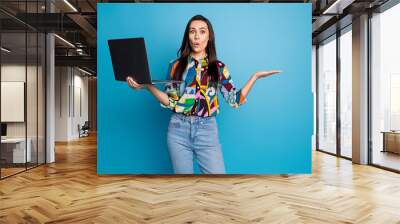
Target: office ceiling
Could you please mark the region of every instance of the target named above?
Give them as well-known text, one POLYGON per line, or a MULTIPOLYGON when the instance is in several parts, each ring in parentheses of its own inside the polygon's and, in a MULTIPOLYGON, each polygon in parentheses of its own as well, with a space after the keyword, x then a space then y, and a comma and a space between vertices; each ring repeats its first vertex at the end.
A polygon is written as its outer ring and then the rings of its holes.
MULTIPOLYGON (((47 11, 46 8, 46 0, 31 1, 19 0, 0 0, 0 26, 2 33, 2 45, 14 50, 14 54, 25 54, 25 41, 24 34, 26 29, 30 32, 55 32, 60 38, 56 37, 56 65, 80 66, 96 72, 96 49, 97 23, 96 6, 97 2, 127 3, 150 2, 183 2, 178 0, 174 1, 158 0, 57 0, 47 0, 47 11), (51 6, 53 13, 48 13, 51 6)), ((351 17, 363 11, 375 8, 389 0, 265 0, 233 1, 209 0, 208 2, 223 2, 227 3, 232 2, 273 3, 312 3, 313 7, 313 16, 312 20, 313 28, 313 42, 315 43, 335 32, 335 24, 340 19, 346 18, 351 24, 351 17)), ((29 43, 27 52, 33 52, 36 46, 35 43, 29 43)), ((184 1, 187 2, 206 2, 202 0, 184 1)), ((342 22, 341 26, 346 26, 346 22, 342 22)), ((34 37, 30 35, 28 42, 34 37)))

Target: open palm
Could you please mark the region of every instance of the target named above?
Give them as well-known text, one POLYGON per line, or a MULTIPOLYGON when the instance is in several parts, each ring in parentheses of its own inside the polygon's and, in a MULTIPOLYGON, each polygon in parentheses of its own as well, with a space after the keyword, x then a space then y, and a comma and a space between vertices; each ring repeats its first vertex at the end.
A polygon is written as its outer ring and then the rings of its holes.
POLYGON ((270 76, 276 74, 282 73, 282 71, 280 70, 271 70, 269 71, 260 71, 255 73, 254 75, 258 78, 262 78, 270 76))

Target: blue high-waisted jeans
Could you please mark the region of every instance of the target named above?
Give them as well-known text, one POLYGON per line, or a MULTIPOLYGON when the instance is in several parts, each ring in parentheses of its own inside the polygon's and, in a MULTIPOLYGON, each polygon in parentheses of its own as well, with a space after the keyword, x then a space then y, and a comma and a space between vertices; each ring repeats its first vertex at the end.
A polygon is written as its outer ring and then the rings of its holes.
POLYGON ((194 174, 193 162, 196 158, 201 172, 205 174, 224 174, 225 170, 221 147, 218 136, 218 129, 215 116, 207 117, 188 116, 178 113, 174 113, 171 117, 168 129, 167 139, 169 151, 175 174, 194 174))

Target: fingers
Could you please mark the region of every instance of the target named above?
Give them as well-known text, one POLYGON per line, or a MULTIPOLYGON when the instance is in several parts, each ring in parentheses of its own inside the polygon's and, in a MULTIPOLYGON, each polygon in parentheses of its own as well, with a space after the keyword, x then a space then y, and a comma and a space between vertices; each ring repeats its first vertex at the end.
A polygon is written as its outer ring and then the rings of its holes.
POLYGON ((143 85, 142 84, 138 84, 132 77, 128 76, 127 79, 126 79, 129 86, 134 89, 137 90, 143 87, 143 85))
POLYGON ((263 73, 270 74, 277 74, 283 72, 279 70, 272 70, 270 71, 266 71, 263 73))
POLYGON ((256 77, 258 78, 262 78, 267 77, 272 75, 281 73, 283 71, 279 70, 271 70, 269 71, 262 71, 256 72, 256 77))
POLYGON ((264 75, 268 76, 269 75, 278 74, 282 72, 283 71, 277 70, 272 70, 270 71, 266 71, 262 72, 264 75))
POLYGON ((138 83, 134 81, 130 81, 130 84, 129 85, 135 89, 139 89, 143 87, 143 85, 139 84, 138 83))

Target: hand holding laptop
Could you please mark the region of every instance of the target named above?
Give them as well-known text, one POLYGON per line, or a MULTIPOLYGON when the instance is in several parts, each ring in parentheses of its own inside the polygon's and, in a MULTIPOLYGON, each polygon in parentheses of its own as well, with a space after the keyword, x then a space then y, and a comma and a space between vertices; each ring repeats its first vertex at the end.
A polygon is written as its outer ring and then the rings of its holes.
POLYGON ((164 92, 160 90, 152 84, 141 84, 137 83, 135 79, 133 77, 129 76, 127 76, 126 80, 129 86, 135 90, 139 90, 144 87, 161 103, 166 106, 169 104, 169 99, 168 95, 164 92))
POLYGON ((108 40, 108 43, 114 72, 115 80, 122 81, 127 81, 130 76, 135 83, 140 85, 136 85, 132 83, 131 87, 137 89, 143 88, 139 86, 145 84, 160 84, 178 82, 179 83, 183 81, 169 80, 152 80, 150 74, 150 69, 148 64, 147 53, 143 36, 138 38, 112 39, 108 40))
POLYGON ((134 89, 136 90, 140 90, 141 88, 146 87, 147 84, 140 84, 135 81, 131 76, 127 76, 126 80, 129 86, 134 89))

